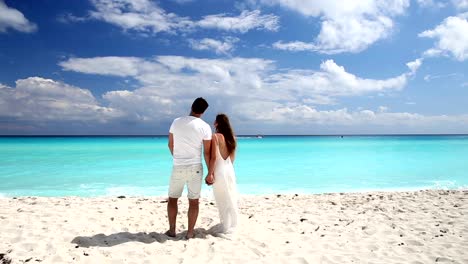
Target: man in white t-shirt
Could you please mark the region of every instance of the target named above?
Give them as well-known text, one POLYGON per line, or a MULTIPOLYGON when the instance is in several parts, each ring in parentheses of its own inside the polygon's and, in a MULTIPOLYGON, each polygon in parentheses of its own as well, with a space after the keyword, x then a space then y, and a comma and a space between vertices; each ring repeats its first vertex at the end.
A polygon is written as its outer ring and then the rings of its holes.
POLYGON ((173 157, 173 169, 170 181, 168 194, 169 198, 167 207, 169 223, 169 229, 165 234, 171 237, 176 237, 176 221, 178 209, 178 200, 181 196, 184 186, 187 185, 189 203, 188 218, 188 229, 186 238, 194 238, 194 227, 198 216, 199 208, 199 200, 201 189, 203 175, 202 156, 201 158, 203 148, 204 158, 210 174, 211 171, 210 162, 211 138, 212 134, 210 126, 200 118, 208 107, 206 100, 200 97, 193 102, 190 115, 178 118, 173 121, 169 131, 169 148, 173 157))

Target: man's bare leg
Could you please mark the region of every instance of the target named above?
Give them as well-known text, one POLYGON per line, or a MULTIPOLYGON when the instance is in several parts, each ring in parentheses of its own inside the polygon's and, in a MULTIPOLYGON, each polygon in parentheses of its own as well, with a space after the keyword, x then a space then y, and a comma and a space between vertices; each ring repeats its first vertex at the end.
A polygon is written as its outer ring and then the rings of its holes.
POLYGON ((194 237, 194 227, 196 223, 199 211, 199 199, 189 199, 188 221, 188 231, 186 237, 187 238, 189 239, 194 237))
POLYGON ((167 208, 169 224, 169 229, 165 234, 171 237, 175 237, 176 235, 176 221, 178 210, 178 198, 170 198, 169 196, 167 208))

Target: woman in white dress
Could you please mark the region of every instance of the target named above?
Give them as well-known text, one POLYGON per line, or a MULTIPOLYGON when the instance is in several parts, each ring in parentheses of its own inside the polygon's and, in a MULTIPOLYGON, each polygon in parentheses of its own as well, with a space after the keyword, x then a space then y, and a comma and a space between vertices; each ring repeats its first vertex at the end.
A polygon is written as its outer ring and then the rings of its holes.
POLYGON ((207 184, 213 186, 213 191, 220 218, 222 233, 233 233, 237 225, 238 212, 236 180, 233 164, 234 163, 237 143, 228 117, 224 114, 218 114, 214 123, 216 132, 213 136, 212 141, 210 165, 212 168, 213 173, 209 174, 205 180, 207 184))

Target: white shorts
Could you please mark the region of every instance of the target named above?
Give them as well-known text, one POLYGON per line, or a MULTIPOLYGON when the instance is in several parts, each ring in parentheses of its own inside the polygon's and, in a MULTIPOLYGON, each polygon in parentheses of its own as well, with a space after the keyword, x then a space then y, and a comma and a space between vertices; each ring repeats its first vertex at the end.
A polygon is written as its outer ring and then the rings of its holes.
POLYGON ((170 198, 180 198, 182 194, 185 184, 187 184, 188 195, 188 199, 199 199, 201 190, 203 174, 203 166, 200 164, 196 164, 194 165, 182 165, 174 166, 173 168, 169 186, 169 190, 168 194, 170 198))

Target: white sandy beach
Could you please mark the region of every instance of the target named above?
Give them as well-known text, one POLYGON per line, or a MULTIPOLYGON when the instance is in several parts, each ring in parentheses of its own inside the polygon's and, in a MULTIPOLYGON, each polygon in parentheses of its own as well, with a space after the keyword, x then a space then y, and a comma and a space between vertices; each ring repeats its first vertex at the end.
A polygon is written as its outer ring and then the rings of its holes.
POLYGON ((0 255, 0 263, 48 263, 415 263, 468 263, 468 191, 441 191, 399 192, 381 192, 346 194, 242 196, 240 207, 241 214, 240 227, 236 235, 231 237, 220 237, 209 230, 218 222, 217 212, 212 200, 204 198, 201 203, 196 238, 188 241, 183 239, 186 222, 187 200, 180 200, 177 239, 171 239, 163 235, 167 228, 165 199, 160 197, 94 198, 48 198, 34 197, 0 198, 0 255))

